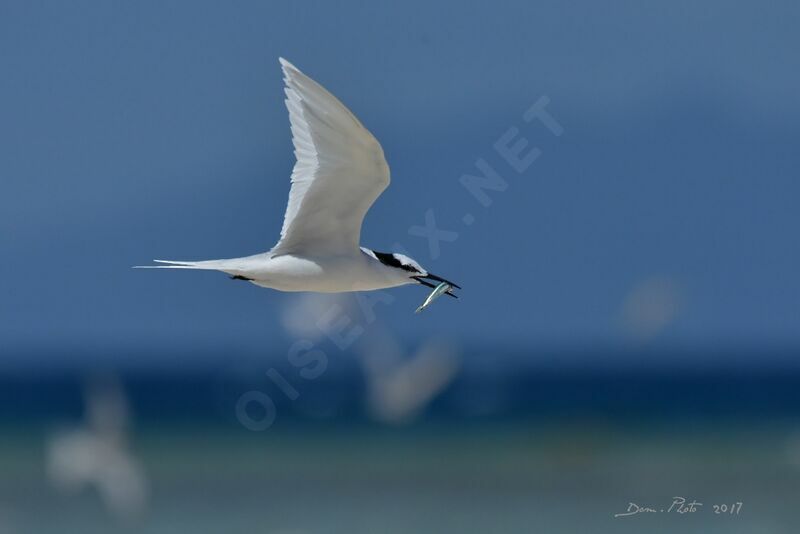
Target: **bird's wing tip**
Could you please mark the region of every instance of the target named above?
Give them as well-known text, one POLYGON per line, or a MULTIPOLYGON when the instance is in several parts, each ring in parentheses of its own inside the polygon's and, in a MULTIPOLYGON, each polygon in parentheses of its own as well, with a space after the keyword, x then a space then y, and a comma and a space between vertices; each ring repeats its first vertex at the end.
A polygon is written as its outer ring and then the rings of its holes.
POLYGON ((286 59, 282 57, 278 58, 280 64, 282 68, 287 74, 290 72, 300 72, 299 69, 286 59))

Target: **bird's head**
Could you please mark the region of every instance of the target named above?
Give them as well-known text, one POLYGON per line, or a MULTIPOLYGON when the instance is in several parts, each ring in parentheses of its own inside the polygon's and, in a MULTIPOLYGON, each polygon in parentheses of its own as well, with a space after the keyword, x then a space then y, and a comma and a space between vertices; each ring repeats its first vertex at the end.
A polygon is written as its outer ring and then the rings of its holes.
MULTIPOLYGON (((461 289, 461 287, 454 283, 430 272, 425 269, 415 260, 403 254, 397 253, 384 253, 362 248, 364 252, 386 266, 397 270, 414 282, 432 288, 436 287, 440 283, 444 282, 457 289, 461 289)), ((449 289, 447 294, 455 298, 459 298, 449 289)))

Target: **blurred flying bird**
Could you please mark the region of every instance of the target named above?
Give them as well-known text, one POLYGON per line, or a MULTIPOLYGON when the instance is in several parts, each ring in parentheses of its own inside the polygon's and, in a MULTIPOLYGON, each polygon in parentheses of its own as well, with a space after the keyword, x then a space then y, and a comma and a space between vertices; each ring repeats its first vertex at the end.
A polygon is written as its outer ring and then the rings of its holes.
POLYGON ((641 342, 652 340, 670 326, 678 317, 684 304, 684 293, 682 285, 674 277, 663 275, 652 275, 636 282, 625 297, 620 314, 620 322, 625 332, 631 340, 641 342))
POLYGON ((367 407, 370 416, 383 423, 398 424, 411 423, 427 409, 430 403, 449 387, 457 375, 460 365, 458 353, 454 347, 442 341, 426 341, 413 353, 406 353, 396 338, 386 329, 371 329, 372 335, 366 339, 366 343, 357 349, 357 353, 365 374, 367 389, 367 407))
POLYGON ((148 482, 142 467, 129 448, 129 416, 128 405, 121 384, 111 376, 104 379, 91 382, 86 392, 86 423, 80 427, 60 432, 50 438, 47 449, 47 474, 54 486, 63 492, 75 492, 87 487, 95 488, 109 511, 123 520, 135 519, 143 513, 147 503, 148 493, 148 482))
POLYGON ((363 304, 358 302, 358 297, 343 293, 333 294, 307 293, 300 298, 287 301, 282 316, 284 326, 289 334, 298 338, 309 339, 316 343, 332 334, 326 328, 324 318, 333 309, 339 309, 342 317, 347 317, 361 325, 370 324, 370 328, 364 329, 353 351, 363 370, 365 382, 365 405, 368 415, 379 422, 390 424, 406 424, 414 421, 423 414, 430 404, 451 385, 461 367, 461 358, 457 347, 441 339, 423 340, 415 351, 410 351, 405 348, 396 334, 380 321, 372 322, 374 317, 363 317, 363 304))
POLYGON ((414 259, 399 253, 383 253, 359 246, 361 226, 366 212, 390 182, 389 169, 379 142, 336 97, 284 59, 280 58, 283 73, 296 162, 291 177, 291 188, 279 241, 271 250, 246 257, 201 261, 153 260, 168 265, 144 266, 151 268, 196 269, 221 271, 238 280, 245 280, 259 286, 284 291, 307 291, 329 293, 374 290, 414 283, 436 288, 431 281, 448 283, 447 294, 457 298, 451 289, 459 286, 427 271, 414 259))

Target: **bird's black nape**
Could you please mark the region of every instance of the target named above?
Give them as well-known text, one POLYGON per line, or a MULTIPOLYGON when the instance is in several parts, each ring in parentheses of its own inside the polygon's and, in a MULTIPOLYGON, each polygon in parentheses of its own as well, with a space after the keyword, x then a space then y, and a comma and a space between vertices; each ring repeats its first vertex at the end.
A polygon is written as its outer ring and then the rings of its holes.
POLYGON ((375 251, 370 249, 374 257, 383 264, 387 266, 400 269, 411 272, 420 272, 415 266, 404 263, 395 253, 387 253, 375 251))

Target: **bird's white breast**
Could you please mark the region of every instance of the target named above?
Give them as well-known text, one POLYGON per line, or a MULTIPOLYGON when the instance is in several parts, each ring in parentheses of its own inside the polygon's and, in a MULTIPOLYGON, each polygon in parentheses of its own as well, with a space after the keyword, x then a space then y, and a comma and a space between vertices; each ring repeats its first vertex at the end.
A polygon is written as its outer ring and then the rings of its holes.
POLYGON ((414 282, 408 276, 399 270, 386 267, 362 253, 352 256, 337 256, 321 258, 308 257, 299 255, 284 255, 262 260, 256 269, 255 265, 250 276, 256 285, 286 291, 346 292, 372 290, 399 286, 414 282))

